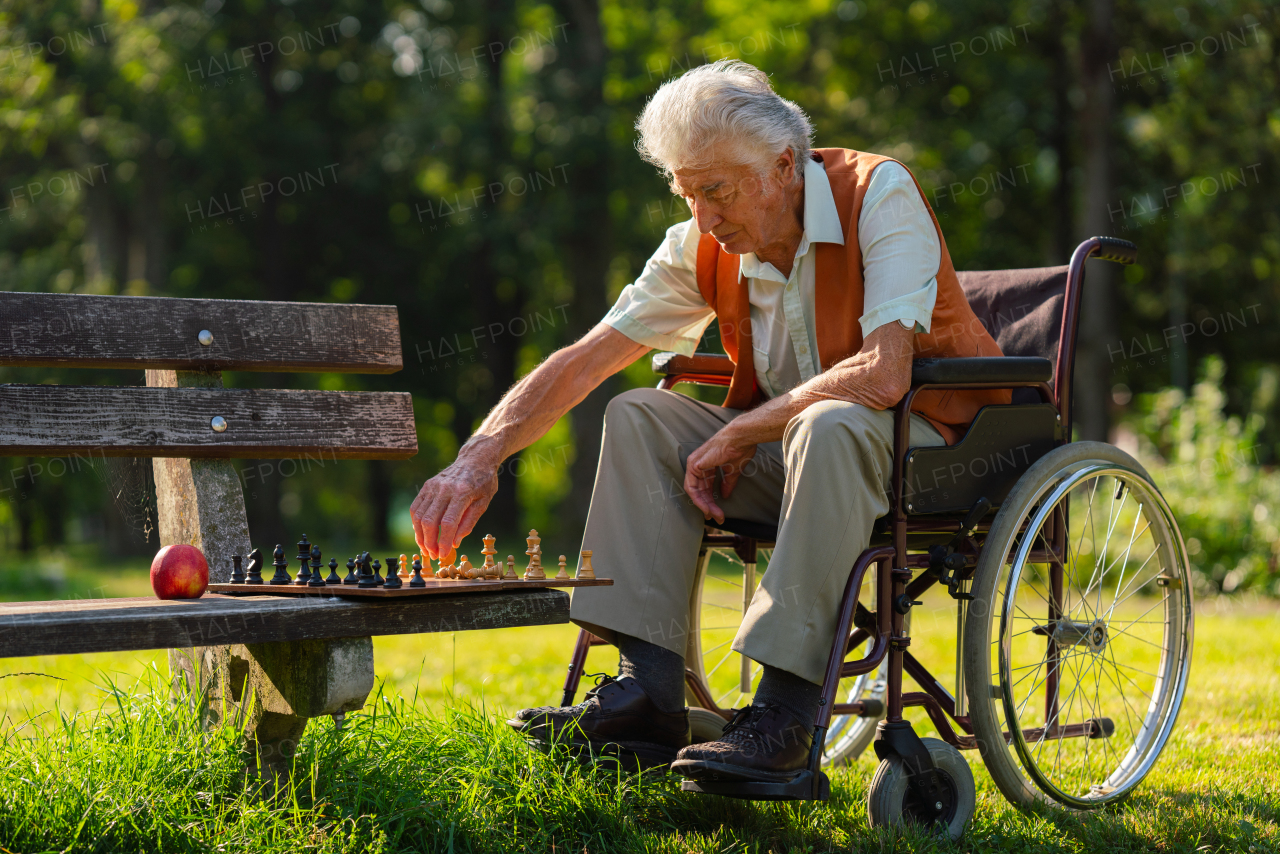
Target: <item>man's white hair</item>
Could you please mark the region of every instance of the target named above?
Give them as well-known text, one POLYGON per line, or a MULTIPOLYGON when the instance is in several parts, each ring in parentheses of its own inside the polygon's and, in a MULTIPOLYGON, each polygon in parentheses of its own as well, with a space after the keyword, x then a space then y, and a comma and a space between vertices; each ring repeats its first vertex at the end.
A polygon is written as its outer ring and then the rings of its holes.
POLYGON ((769 83, 768 76, 756 67, 738 60, 722 60, 697 67, 662 85, 647 104, 635 125, 640 135, 636 146, 644 159, 661 168, 669 180, 676 169, 709 167, 714 150, 717 160, 767 169, 785 149, 792 149, 800 175, 809 156, 813 126, 800 106, 778 95, 769 83))

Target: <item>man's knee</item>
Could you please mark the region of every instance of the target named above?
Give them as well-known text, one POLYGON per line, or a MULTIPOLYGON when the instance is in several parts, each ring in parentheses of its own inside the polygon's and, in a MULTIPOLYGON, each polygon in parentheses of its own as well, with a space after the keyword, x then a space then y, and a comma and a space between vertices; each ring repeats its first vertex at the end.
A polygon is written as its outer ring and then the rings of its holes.
POLYGON ((813 404, 791 419, 785 431, 784 445, 790 448, 798 442, 814 442, 822 444, 851 438, 858 442, 877 435, 877 422, 887 417, 892 420, 892 415, 860 404, 841 401, 828 400, 813 404))
POLYGON ((651 411, 656 407, 662 406, 670 395, 677 393, 650 387, 643 387, 626 391, 613 397, 606 406, 605 417, 606 423, 621 418, 631 419, 638 411, 651 411))

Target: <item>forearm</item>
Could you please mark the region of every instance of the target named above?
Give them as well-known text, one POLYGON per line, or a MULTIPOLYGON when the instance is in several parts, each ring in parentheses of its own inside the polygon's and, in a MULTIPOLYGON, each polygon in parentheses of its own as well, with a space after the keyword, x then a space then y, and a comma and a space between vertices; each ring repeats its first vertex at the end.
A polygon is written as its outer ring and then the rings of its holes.
POLYGON ((578 342, 555 352, 507 392, 459 452, 458 459, 496 470, 504 460, 530 445, 546 433, 563 415, 580 402, 606 378, 637 359, 648 350, 605 325, 596 327, 578 342))
POLYGON ((861 351, 792 390, 733 420, 727 428, 732 430, 736 441, 755 444, 780 440, 790 420, 820 400, 836 400, 861 404, 877 410, 886 409, 896 404, 910 387, 910 380, 913 332, 894 322, 879 327, 867 338, 861 351))

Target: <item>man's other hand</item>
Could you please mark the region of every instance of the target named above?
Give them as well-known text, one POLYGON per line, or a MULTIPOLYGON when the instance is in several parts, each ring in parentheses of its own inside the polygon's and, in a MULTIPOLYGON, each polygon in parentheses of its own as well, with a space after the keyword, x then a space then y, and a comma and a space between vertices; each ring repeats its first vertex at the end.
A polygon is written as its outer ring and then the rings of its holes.
POLYGON ((755 456, 757 445, 740 439, 730 424, 720 430, 690 455, 687 461, 684 488, 692 501, 703 513, 706 519, 714 518, 717 523, 724 523, 724 511, 715 503, 714 489, 718 472, 721 479, 721 498, 728 498, 732 493, 746 463, 755 456))
POLYGON ((421 550, 435 560, 458 545, 473 529, 499 488, 495 467, 459 459, 426 482, 411 507, 411 515, 417 544, 421 550))

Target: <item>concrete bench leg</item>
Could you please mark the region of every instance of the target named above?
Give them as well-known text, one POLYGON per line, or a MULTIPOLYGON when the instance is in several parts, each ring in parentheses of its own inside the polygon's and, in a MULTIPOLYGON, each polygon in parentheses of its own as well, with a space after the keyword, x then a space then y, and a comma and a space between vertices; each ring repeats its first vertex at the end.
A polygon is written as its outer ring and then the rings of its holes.
POLYGON ((244 730, 247 765, 265 779, 285 776, 308 719, 362 709, 374 682, 372 638, 362 637, 293 642, 278 642, 170 650, 170 664, 176 686, 188 702, 197 702, 208 726, 233 725, 244 730))

